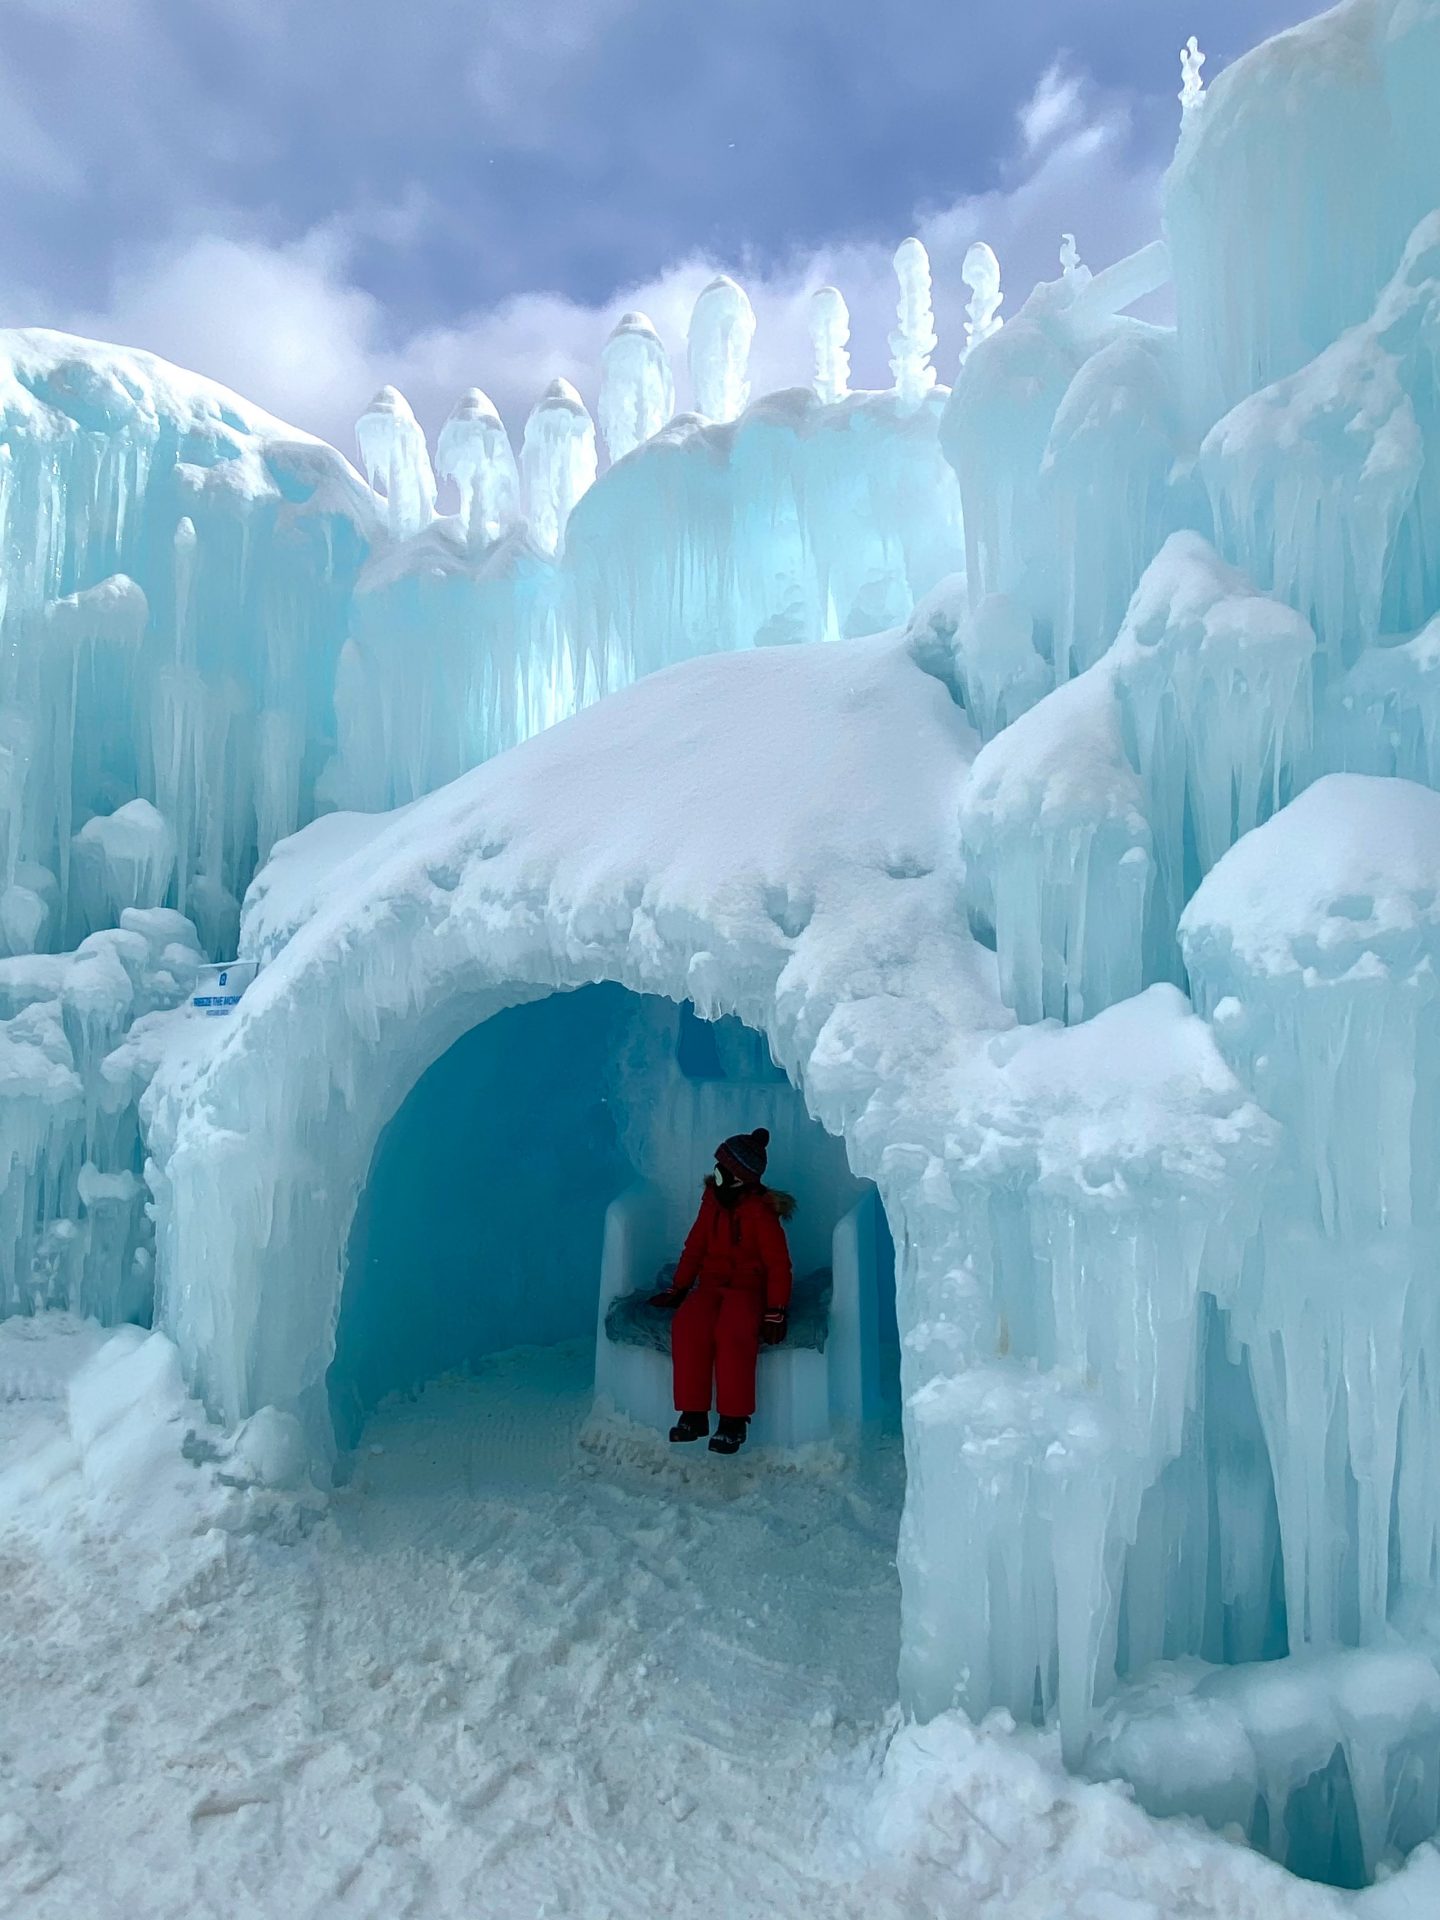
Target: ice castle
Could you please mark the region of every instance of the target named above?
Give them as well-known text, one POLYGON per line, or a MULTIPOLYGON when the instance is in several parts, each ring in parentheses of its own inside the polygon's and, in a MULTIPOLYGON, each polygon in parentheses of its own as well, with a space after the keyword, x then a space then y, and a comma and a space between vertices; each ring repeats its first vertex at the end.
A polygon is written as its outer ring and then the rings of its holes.
MULTIPOLYGON (((1004 318, 995 255, 971 249, 967 341, 940 385, 924 248, 901 246, 889 392, 850 392, 844 295, 815 294, 811 385, 751 398, 751 304, 726 276, 704 290, 686 343, 694 413, 676 414, 671 356, 644 315, 626 314, 603 349, 596 413, 556 380, 513 441, 480 388, 463 395, 431 451, 403 395, 384 388, 358 422, 364 470, 215 386, 145 356, 36 331, 0 337, 0 1313, 56 1306, 163 1327, 212 1412, 233 1424, 266 1408, 325 1460, 387 1379, 445 1364, 446 1302, 364 1293, 399 1207, 426 1208, 432 1246, 466 1231, 455 1181, 424 1180, 461 1108, 515 1222, 565 1191, 575 1229, 536 1271, 512 1248, 502 1292, 467 1307, 472 1344, 552 1338, 594 1318, 599 1241, 621 1186, 703 1163, 729 1087, 770 1114, 835 1231, 877 1193, 893 1245, 905 1447, 902 1705, 1057 1722, 1072 1766, 1130 1782, 1150 1810, 1203 1815, 1308 1874, 1354 1884, 1440 1826, 1440 32, 1438 0, 1349 0, 1203 83, 1191 42, 1162 238, 1092 273, 1067 235, 1061 275, 1004 318), (200 964, 242 954, 262 970, 228 1020, 186 1012, 200 964), (606 1084, 610 1131, 597 1146, 561 1069, 581 1063, 606 1084), (1173 328, 1129 311, 1171 286, 1173 328)), ((879 1223, 855 1258, 870 1278, 854 1379, 883 1334, 879 1223)), ((835 1424, 865 1418, 865 1395, 830 1385, 835 1424)))

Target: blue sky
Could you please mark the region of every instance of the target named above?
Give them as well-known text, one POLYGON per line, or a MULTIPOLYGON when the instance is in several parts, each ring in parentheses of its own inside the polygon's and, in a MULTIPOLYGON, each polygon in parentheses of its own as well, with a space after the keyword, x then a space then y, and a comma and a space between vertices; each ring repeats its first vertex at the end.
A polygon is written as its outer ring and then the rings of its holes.
POLYGON ((1099 267, 1158 231, 1159 180, 1177 128, 1178 45, 1197 32, 1214 73, 1255 41, 1315 9, 1299 0, 526 0, 0 0, 0 322, 70 326, 164 353, 343 443, 375 384, 393 377, 433 428, 462 388, 480 383, 512 418, 556 372, 593 391, 592 369, 607 328, 624 305, 644 305, 678 354, 693 293, 722 266, 744 279, 757 306, 756 385, 806 379, 803 304, 810 287, 833 278, 851 300, 857 384, 882 382, 894 294, 889 258, 907 232, 920 232, 935 260, 940 378, 951 377, 961 338, 959 261, 972 238, 987 237, 1000 255, 1012 312, 1037 276, 1052 274, 1061 230, 1074 229, 1084 258, 1099 267))

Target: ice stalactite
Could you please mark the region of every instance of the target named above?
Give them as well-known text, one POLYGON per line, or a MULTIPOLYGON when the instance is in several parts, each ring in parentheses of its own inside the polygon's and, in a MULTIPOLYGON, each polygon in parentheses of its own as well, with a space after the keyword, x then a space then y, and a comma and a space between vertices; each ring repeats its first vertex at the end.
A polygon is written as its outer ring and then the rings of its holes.
POLYGON ((1180 53, 1182 83, 1178 98, 1182 107, 1182 113, 1187 115, 1195 111, 1203 104, 1205 96, 1205 84, 1201 73, 1207 59, 1199 46, 1197 36, 1191 35, 1180 53))
POLYGON ((624 313, 608 339, 602 354, 602 374, 598 410, 600 432, 612 464, 651 438, 675 415, 674 379, 669 357, 651 321, 641 312, 624 313))
POLYGON ((1409 642, 1369 649, 1334 688, 1318 714, 1320 765, 1364 773, 1395 776, 1440 788, 1440 616, 1436 616, 1409 642))
POLYGON ((812 383, 816 395, 823 403, 832 404, 846 397, 849 391, 850 369, 850 316, 843 295, 833 285, 818 288, 811 297, 808 313, 814 363, 812 383))
POLYGON ((973 915, 993 928, 1002 996, 1023 1021, 1057 1017, 1076 1022, 1138 992, 1143 982, 1143 940, 1155 858, 1141 780, 1125 754, 1121 718, 1108 675, 1095 669, 1060 687, 1022 714, 978 755, 962 798, 961 835, 967 858, 967 891, 973 915))
POLYGON ((161 1031, 150 1017, 178 1006, 192 990, 201 956, 193 925, 172 911, 124 909, 118 927, 89 935, 73 953, 0 959, 0 1283, 0 1315, 51 1307, 116 1322, 150 1315, 153 1277, 153 1231, 145 1207, 137 1100, 159 1058, 161 1031))
POLYGON ((930 361, 938 343, 934 327, 930 262, 927 251, 918 238, 911 236, 902 242, 893 259, 899 288, 897 326, 888 337, 891 354, 890 366, 897 396, 905 405, 918 406, 933 389, 937 377, 930 361))
POLYGON ((1085 1018, 1148 983, 1179 976, 1173 929, 1186 899, 1225 851, 1287 801, 1307 760, 1311 737, 1313 633, 1291 607, 1259 594, 1195 533, 1176 533, 1145 572, 1114 644, 1099 663, 1047 696, 989 743, 977 759, 962 802, 962 834, 970 859, 972 908, 995 928, 1002 992, 1023 1020, 1085 1018))
MULTIPOLYGON (((965 1262, 908 1327, 914 1442, 901 1563, 927 1562, 933 1573, 907 1611, 902 1674, 922 1712, 945 1706, 935 1690, 949 1649, 966 1706, 977 1715, 1002 1705, 1023 1721, 1055 1714, 1071 1765, 1084 1753, 1095 1703, 1114 1688, 1125 1626, 1142 1647, 1164 1633, 1168 1596, 1164 1578, 1126 1580, 1127 1556, 1140 1534, 1147 1492, 1183 1453, 1202 1357, 1203 1296, 1233 1264, 1277 1148, 1277 1131, 1223 1061, 1210 1034, 1173 987, 1156 987, 1074 1027, 992 1039, 980 1077, 995 1072, 994 1089, 977 1099, 957 1081, 958 1118, 946 1136, 946 1188, 965 1262), (1030 1130, 1028 1088, 1044 1084, 1042 1129, 1030 1130), (1184 1103, 1185 1126, 1158 1146, 1176 1097, 1184 1103), (984 1332, 967 1325, 976 1295, 988 1310, 984 1332), (1136 1064, 1122 1085, 1112 1069, 1121 1057, 1136 1064)), ((1060 690, 1073 700, 1083 680, 1060 690)))
POLYGON ((382 386, 357 424, 357 438, 370 485, 384 493, 391 537, 406 538, 422 532, 434 518, 436 503, 435 481, 426 439, 407 400, 394 386, 382 386))
POLYGON ((564 378, 556 378, 545 391, 527 419, 520 458, 523 504, 531 539, 542 553, 553 555, 563 546, 566 525, 576 503, 597 478, 597 452, 593 422, 576 389, 564 378))
POLYGON ((1294 609, 1256 591, 1246 578, 1224 564, 1201 535, 1180 532, 1172 536, 1143 576, 1106 663, 1114 677, 1129 753, 1142 779, 1157 863, 1156 892, 1144 949, 1147 980, 1174 974, 1173 931, 1183 905, 1201 879, 1232 846, 1282 807, 1303 777, 1311 742, 1315 635, 1294 609))
POLYGON ((962 279, 971 291, 965 326, 966 341, 962 353, 962 365, 978 346, 998 332, 1005 324, 998 311, 1003 301, 999 261, 992 248, 985 241, 977 241, 969 247, 962 263, 962 279))
POLYGON ((1172 364, 1163 335, 1123 331, 1082 362, 1055 413, 1040 467, 1037 492, 1043 520, 1056 679, 1064 679, 1094 664, 1113 640, 1142 574, 1174 527, 1203 518, 1204 496, 1185 474, 1172 364))
POLYGON ((472 552, 494 543, 517 522, 520 513, 518 468, 507 433, 492 402, 480 388, 470 388, 456 404, 441 431, 437 447, 437 466, 440 477, 454 482, 460 496, 460 515, 472 552))
POLYGON ((1286 1152, 1267 1194, 1261 1240, 1220 1293, 1245 1352, 1274 1472, 1291 1649, 1381 1643, 1394 1604, 1431 1591, 1440 1539, 1440 1493, 1432 1467, 1440 1441, 1440 1319, 1432 1280, 1440 1229, 1440 795, 1398 780, 1327 775, 1220 861, 1187 908, 1180 931, 1194 994, 1234 1070, 1286 1129, 1286 1152))
POLYGON ((691 318, 688 342, 688 361, 694 409, 707 420, 721 424, 736 419, 749 402, 748 362, 756 325, 754 311, 744 290, 730 276, 716 276, 699 295, 691 318))
MULTIPOLYGON (((127 716, 132 731, 121 747, 128 761, 135 744, 138 670, 150 615, 146 595, 129 576, 115 575, 89 588, 46 603, 41 629, 43 704, 53 731, 38 747, 28 804, 31 815, 32 847, 47 866, 52 860, 58 881, 62 922, 69 919, 69 879, 76 800, 88 811, 108 783, 103 757, 110 744, 97 720, 124 732, 127 716)), ((133 765, 124 769, 134 781, 133 765)))

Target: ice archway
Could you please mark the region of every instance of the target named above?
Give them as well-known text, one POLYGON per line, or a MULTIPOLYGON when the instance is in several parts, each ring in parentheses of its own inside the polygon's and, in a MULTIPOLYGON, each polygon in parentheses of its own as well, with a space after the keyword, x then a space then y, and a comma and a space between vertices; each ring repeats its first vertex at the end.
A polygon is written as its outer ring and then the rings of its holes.
POLYGON ((160 1314, 208 1401, 230 1419, 269 1403, 299 1412, 320 1444, 329 1440, 322 1387, 333 1349, 348 1230, 382 1129, 423 1073, 468 1031, 506 1008, 601 981, 739 1018, 766 1038, 824 1127, 844 1140, 856 1174, 878 1178, 898 1238, 908 1221, 899 1160, 923 1161, 913 1103, 920 1063, 937 1059, 943 1034, 1010 1025, 993 989, 993 959, 969 937, 959 903, 953 818, 975 740, 948 690, 896 640, 738 656, 660 675, 394 817, 322 821, 290 843, 251 898, 248 936, 272 958, 215 1054, 171 1064, 151 1096, 159 1222, 160 1314))
POLYGON ((465 1033, 505 1008, 600 981, 737 1018, 763 1036, 821 1125, 843 1141, 854 1174, 875 1181, 896 1243, 907 1486, 901 1545, 904 1698, 922 1714, 969 1701, 1042 1698, 1079 1741, 1113 1658, 1114 1569, 1185 1412, 1183 1350, 1200 1288, 1201 1222, 1219 1223, 1268 1150, 1269 1128, 1178 991, 1157 987, 1074 1028, 1019 1027, 998 994, 995 956, 968 929, 958 825, 959 793, 977 743, 925 634, 716 656, 649 677, 395 816, 327 819, 286 843, 249 899, 247 941, 270 960, 226 1031, 164 1064, 146 1099, 157 1227, 158 1316, 210 1406, 231 1421, 269 1403, 300 1415, 319 1447, 330 1443, 326 1397, 350 1226, 381 1130, 423 1072, 465 1033), (1159 1276, 1175 1339, 1132 1354, 1137 1301, 1159 1276), (1089 1341, 1097 1362, 1086 1370, 1055 1349, 1089 1341), (1049 1298, 1092 1302, 1076 1325, 1049 1298), (999 1582, 1024 1602, 996 1614, 999 1582))

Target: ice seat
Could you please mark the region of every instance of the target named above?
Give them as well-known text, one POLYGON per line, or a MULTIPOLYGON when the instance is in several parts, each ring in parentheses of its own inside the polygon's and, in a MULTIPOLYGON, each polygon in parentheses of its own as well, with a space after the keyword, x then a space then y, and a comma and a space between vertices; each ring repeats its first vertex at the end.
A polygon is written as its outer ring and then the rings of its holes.
MULTIPOLYGON (((646 1348, 670 1357, 673 1311, 651 1305, 652 1294, 669 1286, 676 1270, 674 1261, 659 1267, 650 1286, 616 1296, 610 1303, 605 1320, 605 1335, 616 1344, 646 1348)), ((786 1345, 823 1354, 827 1340, 832 1282, 831 1269, 825 1267, 795 1281, 790 1306, 786 1345)), ((775 1356, 779 1348, 761 1347, 762 1358, 775 1356)))

